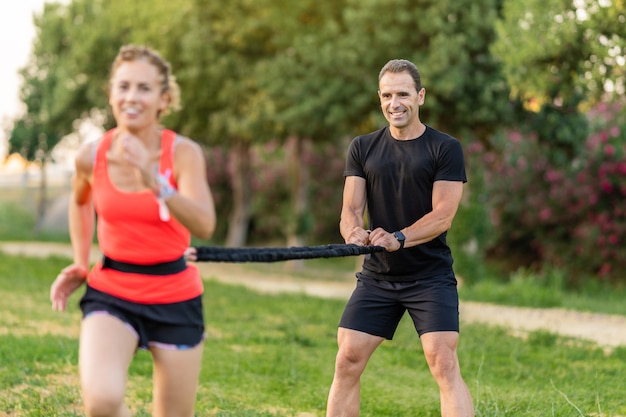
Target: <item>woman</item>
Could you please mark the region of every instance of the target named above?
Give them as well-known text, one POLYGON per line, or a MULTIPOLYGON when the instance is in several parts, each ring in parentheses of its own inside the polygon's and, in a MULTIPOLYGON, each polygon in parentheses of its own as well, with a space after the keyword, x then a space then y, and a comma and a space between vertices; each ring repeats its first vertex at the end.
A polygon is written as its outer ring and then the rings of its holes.
POLYGON ((160 126, 159 117, 178 105, 178 89, 167 62, 150 48, 128 45, 122 47, 113 63, 109 87, 109 102, 117 125, 96 142, 84 144, 78 152, 69 211, 70 232, 75 262, 62 270, 51 287, 51 299, 54 310, 65 310, 69 296, 86 282, 86 291, 80 302, 83 317, 80 334, 79 367, 84 408, 88 416, 130 416, 124 397, 129 365, 137 348, 150 350, 153 360, 153 417, 192 417, 204 343, 204 324, 202 306, 203 285, 197 269, 185 262, 184 253, 190 243, 190 234, 206 240, 214 233, 216 220, 214 204, 206 179, 204 155, 198 144, 160 126), (98 220, 97 228, 99 245, 104 257, 88 272, 89 258, 96 212, 98 220))

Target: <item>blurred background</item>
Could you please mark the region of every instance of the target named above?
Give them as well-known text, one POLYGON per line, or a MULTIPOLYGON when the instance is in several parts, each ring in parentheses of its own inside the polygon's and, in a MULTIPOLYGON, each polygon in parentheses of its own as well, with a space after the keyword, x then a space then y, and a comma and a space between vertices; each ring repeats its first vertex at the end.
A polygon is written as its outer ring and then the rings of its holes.
POLYGON ((145 44, 159 51, 171 64, 182 93, 183 109, 163 119, 164 125, 202 143, 208 163, 207 176, 217 202, 219 226, 213 241, 197 244, 226 246, 307 245, 342 242, 338 231, 345 152, 352 137, 385 126, 376 95, 378 71, 389 59, 404 58, 417 63, 428 95, 420 114, 424 123, 457 137, 464 146, 469 180, 463 202, 448 238, 455 256, 455 270, 465 283, 474 283, 491 278, 510 281, 524 271, 539 279, 574 289, 593 284, 623 287, 626 282, 626 123, 624 101, 626 10, 624 0, 309 0, 153 1, 125 0, 67 0, 57 3, 32 0, 0 5, 2 63, 0 70, 2 131, 0 141, 0 240, 67 240, 67 201, 75 151, 82 142, 95 139, 113 123, 107 104, 107 87, 110 65, 121 44, 145 44))

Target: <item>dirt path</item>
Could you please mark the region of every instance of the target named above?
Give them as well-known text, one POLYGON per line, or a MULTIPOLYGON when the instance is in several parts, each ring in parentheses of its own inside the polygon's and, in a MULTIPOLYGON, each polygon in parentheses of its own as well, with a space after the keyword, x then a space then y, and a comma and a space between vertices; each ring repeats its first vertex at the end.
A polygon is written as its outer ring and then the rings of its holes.
MULTIPOLYGON (((509 328, 514 334, 523 336, 527 331, 544 330, 563 335, 592 341, 605 348, 609 349, 619 346, 626 346, 626 316, 600 314, 561 309, 542 309, 502 306, 491 304, 463 301, 460 306, 461 322, 466 323, 481 323, 509 328)), ((246 286, 262 293, 298 292, 313 296, 328 298, 347 299, 354 285, 352 282, 310 281, 290 278, 288 274, 267 274, 251 271, 240 264, 218 263, 198 263, 198 267, 204 277, 211 277, 221 282, 246 286)), ((36 243, 0 242, 0 251, 10 254, 43 257, 51 255, 71 257, 71 251, 68 245, 52 243, 36 243)), ((92 252, 92 260, 98 259, 100 254, 95 247, 92 252)))

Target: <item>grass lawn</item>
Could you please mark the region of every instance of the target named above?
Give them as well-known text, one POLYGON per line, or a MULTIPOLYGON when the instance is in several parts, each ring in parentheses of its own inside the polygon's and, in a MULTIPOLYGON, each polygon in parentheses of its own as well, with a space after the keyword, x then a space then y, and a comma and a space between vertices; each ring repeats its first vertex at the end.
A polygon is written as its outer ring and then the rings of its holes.
MULTIPOLYGON (((205 308, 208 335, 196 408, 197 416, 243 417, 278 416, 323 416, 336 350, 336 324, 344 305, 343 301, 322 299, 293 294, 261 295, 241 287, 220 284, 206 277, 205 308)), ((475 325, 463 326, 459 353, 463 374, 473 396, 477 416, 614 416, 626 416, 626 348, 619 348, 608 354, 589 343, 560 337, 544 332, 532 333, 524 340, 511 336, 506 329, 475 325)), ((0 255, 0 295, 3 307, 0 311, 0 416, 82 416, 76 364, 80 315, 77 306, 78 296, 74 296, 66 313, 53 312, 48 301, 49 285, 67 260, 58 258, 34 259, 0 255)), ((375 354, 363 376, 361 417, 439 416, 437 389, 424 361, 419 340, 406 317, 400 325, 395 340, 383 344, 375 354)), ((138 416, 149 416, 151 396, 151 362, 148 352, 138 352, 131 368, 128 389, 128 403, 138 416)))

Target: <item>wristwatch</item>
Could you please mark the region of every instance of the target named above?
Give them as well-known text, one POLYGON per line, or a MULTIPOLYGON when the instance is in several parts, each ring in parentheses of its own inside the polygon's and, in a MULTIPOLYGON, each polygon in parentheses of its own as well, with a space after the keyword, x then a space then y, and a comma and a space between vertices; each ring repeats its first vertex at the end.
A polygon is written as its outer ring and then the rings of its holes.
POLYGON ((404 234, 400 231, 395 231, 393 234, 400 244, 400 248, 398 249, 403 249, 405 242, 406 238, 404 234))

